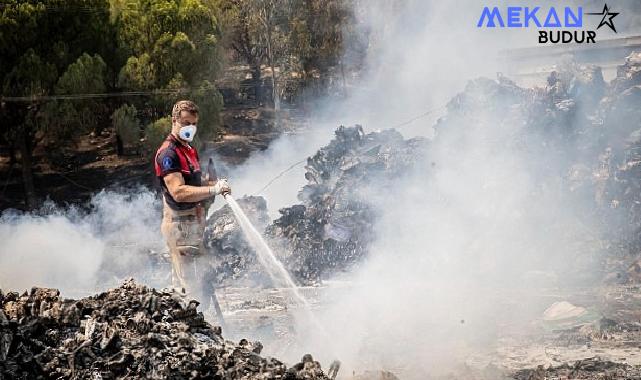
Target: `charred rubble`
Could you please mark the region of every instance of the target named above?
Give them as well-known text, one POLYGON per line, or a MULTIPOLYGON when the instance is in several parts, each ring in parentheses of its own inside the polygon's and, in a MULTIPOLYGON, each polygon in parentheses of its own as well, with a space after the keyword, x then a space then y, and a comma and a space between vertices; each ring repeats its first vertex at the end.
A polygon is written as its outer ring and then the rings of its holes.
MULTIPOLYGON (((617 76, 611 83, 605 83, 599 66, 565 63, 550 74, 544 86, 529 88, 521 87, 502 75, 495 80, 482 78, 470 81, 462 92, 448 102, 445 115, 434 125, 435 137, 430 140, 420 138, 406 139, 395 130, 365 133, 360 126, 338 128, 332 141, 307 160, 305 176, 307 183, 299 193, 300 203, 280 210, 281 216, 269 225, 263 201, 252 197, 243 201, 255 218, 289 270, 302 283, 312 283, 358 263, 365 254, 371 241, 378 208, 367 195, 373 181, 385 181, 400 177, 423 161, 438 165, 437 157, 458 157, 457 147, 474 142, 461 140, 478 138, 475 132, 490 127, 496 140, 528 157, 528 171, 541 180, 541 188, 558 185, 550 182, 561 178, 560 196, 570 200, 567 206, 594 219, 603 220, 598 230, 607 232, 603 237, 623 246, 632 254, 641 252, 641 109, 641 53, 632 53, 618 69, 617 76)), ((212 220, 211 233, 206 237, 209 246, 224 257, 220 279, 259 278, 260 268, 255 268, 254 254, 245 243, 226 206, 212 220)))
POLYGON ((554 367, 548 367, 540 366, 535 369, 526 369, 518 371, 511 377, 516 380, 535 380, 558 379, 574 379, 595 380, 599 379, 620 380, 624 380, 641 378, 641 369, 640 367, 622 363, 616 363, 606 360, 602 360, 598 358, 587 358, 571 364, 564 364, 554 367))
POLYGON ((308 182, 299 193, 300 204, 279 210, 282 216, 267 227, 266 234, 283 255, 288 268, 300 281, 313 282, 328 274, 343 270, 356 263, 366 254, 369 242, 373 241, 373 224, 376 219, 376 206, 369 196, 375 187, 379 188, 408 172, 421 158, 426 146, 426 140, 421 138, 405 140, 398 131, 390 130, 365 134, 361 126, 338 128, 332 141, 307 160, 305 177, 308 182))
MULTIPOLYGON (((596 221, 589 228, 590 238, 599 241, 601 253, 599 262, 607 280, 613 278, 620 283, 641 283, 641 122, 641 53, 632 53, 618 69, 616 78, 606 84, 599 67, 591 65, 563 64, 550 74, 545 87, 523 88, 501 75, 496 80, 480 79, 469 82, 465 89, 448 103, 446 115, 435 124, 436 136, 430 145, 430 155, 435 149, 456 158, 456 147, 461 145, 459 139, 474 138, 476 129, 490 128, 503 143, 501 148, 518 150, 526 159, 527 169, 538 181, 541 191, 547 186, 564 202, 562 206, 583 221, 596 221), (501 134, 504 125, 506 130, 516 135, 501 134)), ((522 380, 565 379, 641 379, 641 366, 614 362, 603 358, 593 357, 556 366, 544 366, 516 371, 511 378, 522 380)), ((638 337, 638 318, 629 314, 637 308, 600 306, 600 310, 607 311, 615 320, 602 319, 596 334, 605 336, 603 340, 611 339, 603 326, 616 324, 617 329, 631 332, 621 333, 625 342, 628 336, 638 337)), ((568 336, 577 333, 570 330, 560 333, 564 346, 570 343, 568 336)), ((579 344, 589 344, 594 338, 581 335, 579 344)), ((630 285, 632 295, 637 293, 638 285, 630 285)), ((578 262, 586 252, 580 252, 574 259, 578 262)), ((622 298, 620 288, 616 288, 616 298, 622 298)))
MULTIPOLYGON (((226 205, 214 212, 208 220, 204 235, 205 246, 212 253, 210 257, 215 261, 207 277, 209 281, 219 285, 225 285, 230 284, 248 286, 269 283, 269 278, 258 262, 254 251, 246 241, 230 207, 226 205)), ((270 221, 267 211, 267 206, 264 198, 256 196, 248 196, 238 199, 238 202, 258 230, 263 231, 270 221)))
POLYGON ((129 378, 176 379, 328 379, 318 367, 313 370, 288 368, 280 361, 260 356, 262 344, 242 339, 238 344, 223 339, 220 327, 210 325, 205 321, 196 301, 187 302, 176 293, 149 288, 129 280, 119 287, 97 295, 78 300, 62 299, 57 289, 35 288, 21 295, 14 292, 0 295, 0 379, 120 379, 129 378))
MULTIPOLYGON (((374 202, 366 196, 368 187, 374 183, 379 186, 404 174, 418 162, 426 146, 426 140, 421 138, 405 140, 399 132, 390 130, 365 134, 361 126, 338 128, 332 141, 307 160, 305 177, 308 182, 299 193, 301 203, 280 210, 281 216, 270 224, 264 199, 260 197, 244 197, 237 201, 260 230, 264 230, 267 238, 289 270, 301 283, 313 283, 327 275, 347 268, 360 260, 367 251, 368 243, 373 240, 373 226, 376 216, 374 202)), ((223 285, 231 282, 245 284, 269 283, 252 250, 246 243, 229 207, 225 206, 212 215, 205 233, 206 244, 218 261, 214 276, 217 283, 223 285)))
MULTIPOLYGON (((474 138, 476 129, 490 128, 506 149, 516 149, 528 160, 527 170, 537 179, 541 189, 554 187, 559 198, 566 200, 563 207, 573 212, 578 218, 598 222, 590 228, 599 234, 596 238, 602 241, 609 257, 621 253, 629 255, 623 261, 629 262, 641 252, 641 88, 641 51, 629 55, 617 71, 617 76, 609 83, 605 82, 599 66, 568 63, 560 65, 549 75, 545 87, 523 88, 501 75, 495 80, 481 78, 469 82, 464 91, 448 102, 446 115, 435 124, 436 136, 430 146, 430 152, 437 150, 455 157, 461 139, 474 138), (502 134, 504 125, 510 125, 505 129, 516 135, 502 134), (460 131, 462 125, 466 133, 460 131)), ((619 267, 619 281, 624 282, 641 278, 633 268, 627 272, 619 267)))

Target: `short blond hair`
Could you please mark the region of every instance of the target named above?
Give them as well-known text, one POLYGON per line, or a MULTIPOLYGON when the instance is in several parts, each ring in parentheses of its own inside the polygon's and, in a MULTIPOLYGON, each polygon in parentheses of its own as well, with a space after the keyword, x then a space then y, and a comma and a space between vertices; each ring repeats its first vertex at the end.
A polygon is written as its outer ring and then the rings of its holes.
POLYGON ((196 104, 192 101, 188 100, 180 100, 174 104, 172 111, 172 118, 179 118, 182 111, 186 111, 194 115, 198 115, 198 108, 196 104))

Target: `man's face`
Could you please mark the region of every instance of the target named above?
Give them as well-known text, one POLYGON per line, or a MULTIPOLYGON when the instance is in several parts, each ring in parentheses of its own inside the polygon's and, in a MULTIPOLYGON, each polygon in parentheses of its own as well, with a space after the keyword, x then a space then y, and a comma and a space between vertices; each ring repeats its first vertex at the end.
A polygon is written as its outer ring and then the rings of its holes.
POLYGON ((181 111, 180 117, 174 118, 174 126, 178 131, 182 126, 191 125, 197 125, 198 121, 198 116, 187 111, 181 111))

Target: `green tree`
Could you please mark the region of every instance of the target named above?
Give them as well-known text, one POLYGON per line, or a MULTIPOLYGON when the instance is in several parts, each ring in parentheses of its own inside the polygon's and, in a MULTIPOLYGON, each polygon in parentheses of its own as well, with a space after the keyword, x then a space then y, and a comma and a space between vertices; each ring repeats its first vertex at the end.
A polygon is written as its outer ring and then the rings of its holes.
POLYGON ((223 102, 222 95, 216 89, 215 85, 211 82, 207 81, 203 81, 197 88, 192 91, 189 96, 199 107, 199 113, 198 132, 197 137, 200 141, 211 140, 215 139, 218 131, 217 125, 220 125, 220 112, 223 106, 223 102))
POLYGON ((213 11, 198 0, 186 0, 182 1, 170 0, 160 1, 143 0, 135 2, 113 2, 117 21, 120 26, 118 34, 123 49, 128 50, 133 57, 141 57, 146 54, 145 63, 153 66, 156 88, 164 88, 179 72, 189 85, 214 78, 220 68, 218 45, 219 28, 213 11))
POLYGON ((82 97, 76 99, 50 103, 47 108, 48 113, 47 118, 47 131, 50 138, 59 140, 64 139, 72 139, 82 133, 92 130, 100 132, 102 126, 101 122, 105 119, 107 108, 101 99, 92 98, 91 94, 101 94, 106 92, 105 76, 107 68, 106 64, 98 54, 91 56, 85 53, 78 58, 75 62, 69 65, 58 81, 55 87, 55 93, 59 95, 77 95, 82 97))
POLYGON ((355 5, 353 0, 292 0, 292 3, 289 40, 292 53, 297 59, 300 64, 303 74, 303 78, 314 87, 316 92, 321 92, 327 89, 331 68, 338 67, 344 78, 345 64, 344 59, 348 45, 351 54, 348 58, 349 63, 355 67, 361 66, 367 44, 367 35, 359 28, 354 11, 355 5), (316 81, 318 85, 313 86, 316 81))
POLYGON ((215 9, 199 0, 152 0, 145 0, 134 2, 113 0, 112 5, 112 14, 119 27, 119 40, 123 49, 130 52, 131 56, 119 72, 118 85, 129 90, 153 92, 157 90, 161 93, 136 104, 137 108, 150 118, 142 122, 149 122, 159 115, 167 115, 174 101, 184 98, 193 98, 202 110, 199 125, 201 138, 214 135, 220 124, 219 114, 222 104, 221 96, 212 84, 222 66, 220 56, 219 41, 220 29, 215 14, 215 9))
MULTIPOLYGON (((100 55, 110 68, 122 66, 122 57, 117 48, 114 25, 109 20, 109 0, 3 0, 0 9, 0 75, 8 73, 25 50, 31 48, 46 62, 54 64, 60 74, 83 53, 100 55)), ((118 71, 109 71, 111 83, 118 71)))
POLYGON ((289 17, 287 10, 286 4, 284 0, 257 0, 258 16, 260 23, 260 28, 266 48, 266 57, 271 73, 272 95, 272 101, 276 110, 280 110, 280 93, 279 95, 277 72, 276 67, 280 65, 287 54, 288 46, 288 41, 283 29, 283 21, 289 17))
MULTIPOLYGON (((35 206, 35 189, 32 170, 32 151, 41 138, 47 139, 51 136, 36 133, 45 130, 51 131, 52 126, 47 121, 57 114, 65 114, 67 119, 77 119, 74 113, 77 109, 66 104, 55 107, 47 104, 42 97, 56 94, 59 73, 65 73, 69 66, 84 53, 105 56, 109 67, 119 66, 112 25, 109 21, 109 5, 107 0, 3 0, 0 10, 0 78, 3 100, 1 107, 3 122, 0 132, 5 140, 19 151, 27 206, 35 206)), ((105 76, 113 78, 116 70, 106 70, 105 76)), ((60 122, 56 125, 65 125, 60 122)))
POLYGON ((279 108, 278 70, 287 65, 289 56, 288 39, 287 31, 291 5, 289 0, 216 0, 215 4, 220 11, 220 18, 223 25, 223 39, 225 46, 232 50, 241 61, 250 67, 256 100, 262 103, 261 80, 261 65, 268 65, 271 72, 271 82, 272 88, 271 99, 275 108, 279 108))
POLYGON ((155 68, 150 59, 149 55, 145 53, 139 57, 133 56, 129 57, 126 63, 120 71, 118 78, 118 86, 123 89, 136 91, 153 89, 155 86, 155 68))
POLYGON ((100 93, 106 91, 105 78, 105 72, 107 67, 102 58, 98 55, 90 56, 84 52, 74 63, 70 64, 66 70, 59 79, 56 88, 57 94, 83 94, 100 93))
POLYGON ((367 35, 358 23, 354 11, 354 0, 211 0, 220 11, 220 17, 223 28, 223 44, 234 53, 240 62, 249 65, 256 93, 260 102, 261 66, 266 65, 270 68, 272 83, 272 99, 276 109, 284 86, 288 85, 287 81, 290 73, 302 74, 303 85, 311 88, 312 96, 322 95, 329 86, 329 80, 335 71, 342 73, 343 83, 346 69, 358 69, 362 63, 367 45, 367 35), (348 46, 350 54, 346 54, 348 46))
POLYGON ((171 117, 167 116, 159 119, 147 125, 145 129, 144 147, 145 147, 148 153, 152 153, 161 145, 163 141, 168 135, 171 131, 172 124, 171 121, 171 117))
POLYGON ((262 27, 260 19, 258 16, 258 8, 255 0, 214 0, 214 7, 219 9, 223 33, 223 41, 226 46, 235 52, 242 62, 249 66, 252 78, 252 82, 254 87, 254 93, 258 102, 262 102, 260 89, 261 83, 261 66, 265 61, 267 54, 267 48, 261 32, 262 27))
POLYGON ((117 151, 119 155, 123 155, 126 148, 133 148, 137 150, 140 144, 141 132, 141 123, 137 116, 137 109, 132 105, 124 104, 113 112, 112 117, 112 124, 116 132, 117 140, 117 151))
POLYGON ((9 73, 4 77, 3 90, 3 95, 18 97, 22 96, 33 97, 33 101, 2 103, 1 110, 3 122, 3 127, 2 131, 5 138, 16 145, 20 153, 23 183, 25 188, 25 200, 29 208, 35 205, 35 189, 32 170, 32 153, 35 142, 35 136, 38 129, 38 114, 42 106, 42 102, 36 101, 37 97, 46 95, 57 77, 55 65, 44 62, 33 49, 29 49, 17 61, 9 73))

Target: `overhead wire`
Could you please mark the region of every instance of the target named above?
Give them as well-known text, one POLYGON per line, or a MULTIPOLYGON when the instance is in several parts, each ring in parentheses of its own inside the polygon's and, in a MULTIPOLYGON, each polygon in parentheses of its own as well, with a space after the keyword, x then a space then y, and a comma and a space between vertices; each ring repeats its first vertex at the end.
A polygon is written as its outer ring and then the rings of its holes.
MULTIPOLYGON (((268 188, 281 177, 301 164, 307 161, 308 157, 304 157, 306 158, 300 160, 293 163, 285 169, 280 172, 272 178, 259 190, 254 194, 259 195, 268 188)), ((425 117, 431 114, 440 109, 444 108, 444 105, 439 105, 441 106, 431 108, 409 119, 399 123, 386 128, 387 129, 393 129, 400 128, 404 126, 408 125, 415 121, 425 117)), ((80 184, 61 174, 59 176, 76 186, 88 190, 92 190, 88 187, 80 184)), ((5 188, 6 190, 6 183, 5 188)))
MULTIPOLYGON (((175 94, 183 94, 195 90, 191 89, 182 88, 180 89, 169 89, 165 90, 143 91, 116 92, 98 93, 65 94, 49 95, 14 96, 0 96, 0 102, 30 102, 56 100, 71 100, 97 98, 119 97, 136 96, 162 95, 175 94)), ((214 88, 210 89, 203 89, 206 91, 213 91, 214 88)), ((201 88, 196 91, 203 91, 201 88)))
MULTIPOLYGON (((415 121, 425 117, 445 107, 445 104, 435 107, 429 109, 424 112, 404 121, 386 128, 384 129, 395 129, 403 127, 410 124, 415 121)), ((267 182, 259 191, 254 194, 258 195, 260 194, 270 186, 278 179, 288 172, 292 170, 301 164, 307 161, 307 157, 292 164, 288 167, 280 172, 274 177, 267 182)))

